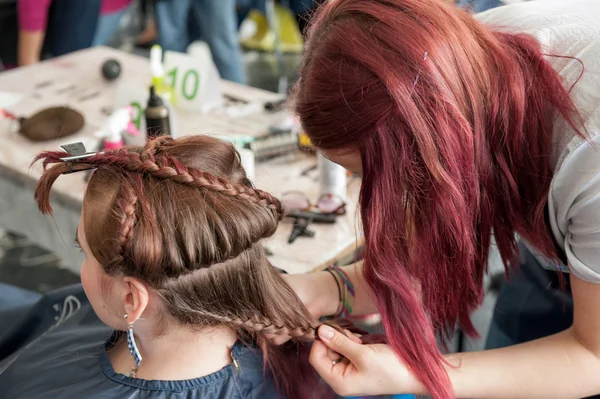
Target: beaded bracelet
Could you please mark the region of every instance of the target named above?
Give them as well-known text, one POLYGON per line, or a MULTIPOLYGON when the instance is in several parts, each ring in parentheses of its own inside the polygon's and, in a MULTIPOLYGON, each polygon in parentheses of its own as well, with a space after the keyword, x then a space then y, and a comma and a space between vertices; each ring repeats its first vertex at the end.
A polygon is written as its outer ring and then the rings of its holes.
POLYGON ((334 316, 337 317, 348 317, 352 312, 355 296, 355 290, 353 285, 351 281, 346 272, 336 265, 332 265, 325 269, 333 275, 335 274, 339 279, 339 281, 336 277, 336 283, 341 287, 340 280, 343 285, 343 290, 341 290, 340 303, 338 310, 334 316))

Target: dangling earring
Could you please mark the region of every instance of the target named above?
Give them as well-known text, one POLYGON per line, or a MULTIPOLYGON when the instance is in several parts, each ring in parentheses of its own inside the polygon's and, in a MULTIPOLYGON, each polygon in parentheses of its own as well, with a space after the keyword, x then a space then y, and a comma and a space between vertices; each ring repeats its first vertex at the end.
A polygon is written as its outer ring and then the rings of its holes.
MULTIPOLYGON (((133 323, 128 325, 127 336, 128 348, 134 360, 134 364, 131 371, 127 375, 127 377, 136 378, 136 373, 142 361, 142 357, 136 344, 133 331, 134 327, 133 323)), ((127 319, 128 314, 125 314, 124 318, 127 319)))

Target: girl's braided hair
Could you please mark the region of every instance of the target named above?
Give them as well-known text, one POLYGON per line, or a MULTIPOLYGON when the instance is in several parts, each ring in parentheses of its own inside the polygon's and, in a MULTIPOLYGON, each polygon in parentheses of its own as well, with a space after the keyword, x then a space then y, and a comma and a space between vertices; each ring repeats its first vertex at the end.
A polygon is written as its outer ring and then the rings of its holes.
POLYGON ((195 327, 225 325, 239 331, 241 336, 250 337, 263 348, 267 365, 287 398, 308 398, 319 392, 318 398, 330 397, 331 391, 318 383, 314 371, 307 364, 307 347, 299 351, 300 339, 313 340, 318 325, 297 296, 267 259, 259 240, 272 235, 283 215, 282 203, 267 192, 254 188, 242 168, 239 155, 232 145, 206 136, 193 136, 177 139, 162 137, 150 141, 143 147, 129 147, 97 154, 83 160, 69 164, 60 159, 69 155, 64 152, 44 152, 35 159, 43 161, 44 171, 36 190, 35 197, 42 212, 51 214, 50 196, 51 186, 60 175, 71 171, 95 169, 85 193, 82 213, 85 237, 91 251, 108 275, 124 275, 138 278, 154 290, 162 300, 166 315, 178 323, 195 327), (266 335, 292 335, 296 340, 283 347, 272 347, 266 335))

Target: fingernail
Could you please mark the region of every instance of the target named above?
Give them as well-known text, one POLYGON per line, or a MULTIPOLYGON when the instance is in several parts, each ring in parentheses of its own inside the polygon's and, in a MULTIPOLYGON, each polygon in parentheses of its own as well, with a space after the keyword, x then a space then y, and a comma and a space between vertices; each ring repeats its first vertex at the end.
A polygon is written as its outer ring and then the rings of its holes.
POLYGON ((332 339, 334 335, 334 329, 328 326, 324 325, 319 329, 319 336, 323 339, 328 339, 328 340, 332 339))

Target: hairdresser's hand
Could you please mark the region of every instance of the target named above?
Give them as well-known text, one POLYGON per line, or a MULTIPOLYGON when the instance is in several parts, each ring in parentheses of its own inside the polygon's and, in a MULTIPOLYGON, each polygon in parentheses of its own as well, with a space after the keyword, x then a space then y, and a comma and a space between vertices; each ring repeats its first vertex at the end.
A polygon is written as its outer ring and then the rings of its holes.
POLYGON ((338 395, 343 396, 380 395, 408 393, 413 393, 418 390, 416 382, 400 359, 396 355, 390 346, 382 344, 367 345, 358 343, 353 339, 349 338, 327 326, 321 326, 319 330, 320 341, 315 341, 310 354, 310 363, 338 395))
MULTIPOLYGON (((336 311, 339 301, 339 296, 335 282, 328 272, 318 272, 316 273, 289 275, 283 276, 286 281, 295 292, 311 314, 316 320, 323 316, 331 315, 336 311)), ((290 336, 270 336, 269 338, 274 345, 281 345, 289 340, 290 336)))

